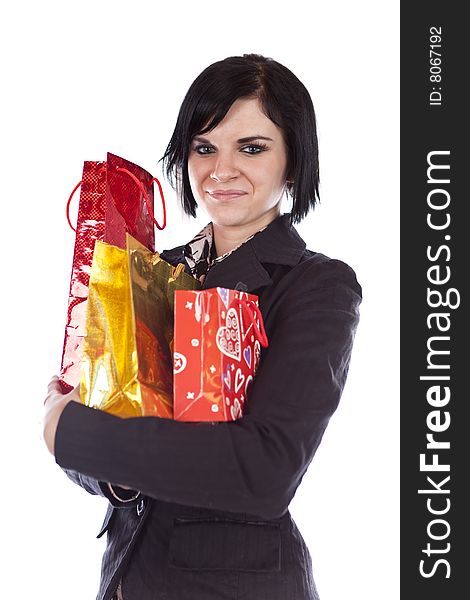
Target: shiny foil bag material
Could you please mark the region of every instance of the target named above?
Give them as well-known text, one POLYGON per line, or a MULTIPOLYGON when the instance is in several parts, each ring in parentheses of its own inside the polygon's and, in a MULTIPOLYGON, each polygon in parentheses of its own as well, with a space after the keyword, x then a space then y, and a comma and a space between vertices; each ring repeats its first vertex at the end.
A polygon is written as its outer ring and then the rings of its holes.
POLYGON ((96 242, 90 281, 84 350, 81 366, 81 399, 86 405, 106 411, 121 417, 156 416, 171 418, 173 414, 173 365, 172 360, 174 293, 176 289, 200 289, 200 283, 185 272, 182 264, 174 267, 160 258, 159 254, 151 252, 128 234, 127 239, 127 251, 100 241, 96 242))
POLYGON ((153 250, 155 245, 154 228, 153 220, 149 214, 142 192, 127 174, 118 171, 117 167, 125 168, 134 174, 148 190, 150 205, 153 211, 153 196, 152 175, 140 167, 108 152, 106 161, 88 161, 84 162, 79 203, 66 324, 60 374, 60 378, 63 391, 67 392, 78 384, 80 377, 80 362, 82 354, 89 281, 94 248, 96 240, 102 240, 122 248, 126 247, 126 231, 132 235, 148 248, 153 250))

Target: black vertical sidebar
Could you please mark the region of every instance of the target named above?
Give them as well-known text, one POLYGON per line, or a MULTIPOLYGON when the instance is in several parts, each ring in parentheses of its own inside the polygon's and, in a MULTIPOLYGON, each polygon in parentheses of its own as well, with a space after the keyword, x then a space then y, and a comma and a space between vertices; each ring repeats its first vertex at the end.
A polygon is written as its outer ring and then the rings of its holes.
POLYGON ((401 600, 455 600, 470 596, 470 537, 469 532, 470 490, 470 316, 468 310, 470 263, 470 195, 467 181, 470 165, 469 103, 466 98, 469 66, 469 25, 463 14, 463 3, 430 1, 417 3, 401 2, 401 107, 401 330, 401 533, 401 600))

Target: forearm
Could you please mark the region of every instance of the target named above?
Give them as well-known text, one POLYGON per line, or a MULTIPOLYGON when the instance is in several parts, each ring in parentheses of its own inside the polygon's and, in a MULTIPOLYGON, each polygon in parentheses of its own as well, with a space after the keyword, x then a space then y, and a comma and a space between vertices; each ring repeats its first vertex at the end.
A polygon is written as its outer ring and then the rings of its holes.
MULTIPOLYGON (((121 419, 98 411, 77 405, 70 408, 64 416, 64 427, 59 427, 58 453, 56 460, 62 466, 69 465, 99 479, 110 478, 141 490, 146 495, 170 502, 252 514, 273 518, 283 514, 295 490, 286 486, 286 480, 298 480, 292 477, 292 469, 297 470, 304 462, 295 451, 286 453, 280 433, 266 423, 261 426, 249 415, 238 422, 217 424, 189 424, 152 417, 121 419), (69 445, 62 454, 60 436, 73 430, 77 432, 83 428, 82 444, 73 451, 69 445), (87 435, 85 429, 92 421, 100 425, 101 433, 99 437, 87 435), (249 455, 236 450, 241 445, 250 450, 249 455), (185 437, 184 446, 180 446, 174 439, 185 437), (87 459, 88 451, 94 448, 93 459, 87 459)), ((321 439, 322 427, 316 437, 321 439)))

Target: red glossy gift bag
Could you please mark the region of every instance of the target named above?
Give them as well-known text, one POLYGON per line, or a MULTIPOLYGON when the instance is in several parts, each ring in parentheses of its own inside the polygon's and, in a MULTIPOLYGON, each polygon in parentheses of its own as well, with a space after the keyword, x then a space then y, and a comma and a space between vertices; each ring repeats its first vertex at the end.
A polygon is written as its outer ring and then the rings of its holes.
POLYGON ((175 290, 174 313, 175 317, 173 354, 174 360, 174 419, 182 421, 232 421, 242 416, 248 393, 258 365, 262 346, 268 345, 256 295, 219 287, 197 291, 175 290))
POLYGON ((68 208, 74 192, 81 186, 73 261, 63 350, 60 374, 61 383, 64 393, 77 385, 80 380, 80 362, 82 355, 89 282, 94 248, 97 239, 122 248, 126 248, 126 232, 130 234, 150 250, 154 252, 155 246, 154 223, 160 229, 165 228, 165 210, 163 196, 159 182, 143 168, 108 152, 106 161, 84 161, 82 179, 70 196, 67 208, 67 217, 69 221, 68 208), (153 181, 157 181, 162 199, 164 211, 163 226, 158 225, 153 216, 153 181))

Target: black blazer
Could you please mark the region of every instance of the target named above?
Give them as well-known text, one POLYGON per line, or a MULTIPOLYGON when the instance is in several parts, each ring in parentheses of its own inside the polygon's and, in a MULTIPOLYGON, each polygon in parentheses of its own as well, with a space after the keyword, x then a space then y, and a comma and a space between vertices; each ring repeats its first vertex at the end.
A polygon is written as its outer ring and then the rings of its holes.
MULTIPOLYGON (((124 600, 166 599, 171 600, 317 600, 308 550, 287 509, 316 450, 345 385, 362 293, 352 269, 342 262, 306 249, 306 244, 289 224, 286 213, 210 269, 202 288, 246 286, 246 291, 257 294, 270 346, 263 351, 242 419, 228 423, 185 423, 154 417, 124 419, 72 402, 67 405, 59 421, 55 443, 56 461, 70 477, 89 492, 107 496, 111 502, 100 535, 107 531, 108 541, 103 560, 99 600, 110 600, 123 576, 124 600), (125 503, 115 499, 105 481, 125 485, 141 492, 138 498, 125 503)), ((173 264, 184 261, 183 246, 162 253, 162 257, 173 264)))

